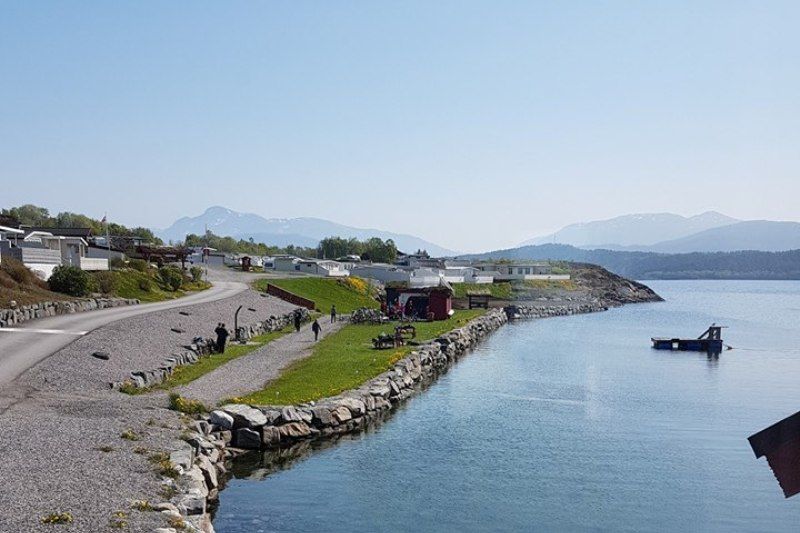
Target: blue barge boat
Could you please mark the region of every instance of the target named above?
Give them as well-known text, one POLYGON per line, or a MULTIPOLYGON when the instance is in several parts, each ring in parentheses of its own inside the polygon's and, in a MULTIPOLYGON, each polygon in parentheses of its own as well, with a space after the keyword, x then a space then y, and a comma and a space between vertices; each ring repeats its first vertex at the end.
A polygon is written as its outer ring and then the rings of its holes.
POLYGON ((695 339, 668 338, 660 337, 651 338, 653 348, 660 350, 668 350, 695 351, 717 353, 721 352, 724 346, 721 336, 721 329, 725 326, 718 326, 713 324, 701 335, 695 339))

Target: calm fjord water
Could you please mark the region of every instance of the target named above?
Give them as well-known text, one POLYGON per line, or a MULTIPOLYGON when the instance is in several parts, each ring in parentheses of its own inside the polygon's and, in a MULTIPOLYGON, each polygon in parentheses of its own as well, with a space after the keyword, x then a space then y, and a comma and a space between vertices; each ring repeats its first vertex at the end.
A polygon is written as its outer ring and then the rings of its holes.
POLYGON ((701 282, 649 282, 668 302, 629 306, 604 313, 520 323, 505 327, 374 432, 343 441, 261 481, 232 480, 223 494, 215 523, 218 533, 265 531, 550 531, 597 530, 658 531, 797 531, 800 527, 800 496, 786 501, 764 459, 755 460, 745 437, 800 409, 800 282, 701 282), (709 360, 705 354, 651 351, 650 336, 697 336, 713 321, 729 326, 723 338, 736 349, 709 360))

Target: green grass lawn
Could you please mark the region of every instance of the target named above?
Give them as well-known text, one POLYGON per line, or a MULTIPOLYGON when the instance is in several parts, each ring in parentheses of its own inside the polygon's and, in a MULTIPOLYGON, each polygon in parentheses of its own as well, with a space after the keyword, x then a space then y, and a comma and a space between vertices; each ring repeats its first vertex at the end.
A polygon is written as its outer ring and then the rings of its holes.
POLYGON ((379 303, 370 296, 367 283, 362 280, 353 277, 341 280, 324 278, 306 277, 284 279, 263 279, 256 282, 256 288, 260 290, 266 290, 266 285, 270 283, 297 295, 314 301, 318 310, 325 314, 330 313, 331 305, 335 305, 338 312, 344 314, 350 313, 356 309, 362 307, 379 308, 379 303))
MULTIPOLYGON (((413 350, 413 345, 385 350, 373 350, 371 339, 382 333, 392 333, 395 324, 382 325, 349 325, 320 341, 315 347, 311 356, 290 366, 283 374, 264 389, 232 401, 260 405, 285 405, 305 402, 335 395, 345 390, 356 388, 366 381, 382 373, 413 350)), ((417 330, 417 341, 429 340, 462 326, 486 311, 480 310, 457 311, 451 319, 444 321, 414 323, 417 330)))
POLYGON ((270 342, 294 331, 293 326, 288 326, 282 330, 263 334, 252 338, 249 344, 244 345, 230 342, 226 347, 225 353, 221 354, 215 353, 208 356, 201 357, 197 363, 177 367, 167 380, 158 385, 153 389, 169 389, 189 383, 210 372, 230 361, 248 354, 270 342))

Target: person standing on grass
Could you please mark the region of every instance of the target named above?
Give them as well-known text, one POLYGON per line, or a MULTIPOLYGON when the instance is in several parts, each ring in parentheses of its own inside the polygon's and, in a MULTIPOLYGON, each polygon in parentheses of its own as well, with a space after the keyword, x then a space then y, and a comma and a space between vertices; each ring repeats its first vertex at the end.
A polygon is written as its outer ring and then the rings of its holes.
POLYGON ((225 349, 226 342, 229 335, 224 323, 219 323, 215 331, 217 337, 216 344, 218 353, 224 353, 225 349))
POLYGON ((301 316, 299 311, 295 311, 294 316, 294 325, 297 333, 298 331, 299 333, 301 326, 301 316))
POLYGON ((333 305, 331 306, 330 317, 331 323, 335 323, 336 319, 337 313, 335 305, 333 305))
POLYGON ((318 341, 319 333, 320 333, 322 328, 321 327, 317 320, 315 319, 312 325, 312 330, 314 334, 315 339, 315 342, 318 341))

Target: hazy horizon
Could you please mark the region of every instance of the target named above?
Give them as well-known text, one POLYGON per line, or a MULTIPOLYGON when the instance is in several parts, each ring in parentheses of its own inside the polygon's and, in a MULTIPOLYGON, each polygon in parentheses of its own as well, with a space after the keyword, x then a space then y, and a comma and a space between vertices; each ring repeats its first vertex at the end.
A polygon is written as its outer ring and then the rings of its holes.
POLYGON ((794 27, 800 3, 680 2, 662 6, 616 2, 600 5, 500 2, 281 4, 212 3, 174 4, 143 2, 132 4, 5 4, 0 22, 0 66, 10 83, 0 84, 0 176, 3 208, 31 202, 58 211, 73 211, 135 225, 164 228, 182 216, 196 216, 214 204, 271 218, 317 217, 348 225, 412 234, 448 248, 466 252, 505 248, 570 224, 634 213, 669 212, 689 216, 712 210, 740 219, 800 220, 793 198, 800 194, 800 104, 800 37, 794 27))

